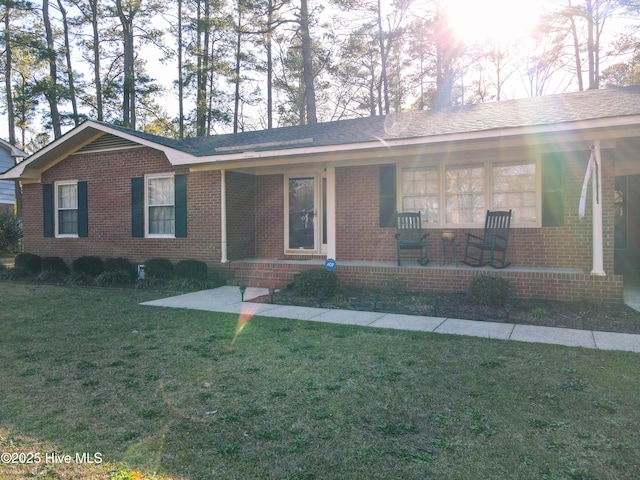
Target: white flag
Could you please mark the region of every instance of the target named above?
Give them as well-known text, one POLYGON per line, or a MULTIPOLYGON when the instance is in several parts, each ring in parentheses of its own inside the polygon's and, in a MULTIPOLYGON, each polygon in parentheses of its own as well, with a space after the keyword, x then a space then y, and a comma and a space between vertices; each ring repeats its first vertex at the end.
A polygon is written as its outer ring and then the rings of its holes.
POLYGON ((579 219, 581 220, 585 217, 586 200, 588 185, 590 179, 595 165, 594 151, 592 150, 585 175, 582 188, 581 195, 579 203, 579 219))

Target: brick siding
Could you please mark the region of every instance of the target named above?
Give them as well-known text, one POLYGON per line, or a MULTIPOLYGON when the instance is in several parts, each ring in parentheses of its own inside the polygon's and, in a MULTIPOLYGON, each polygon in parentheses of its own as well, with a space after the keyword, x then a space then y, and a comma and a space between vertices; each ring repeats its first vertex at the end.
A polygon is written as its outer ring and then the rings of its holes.
POLYGON ((124 257, 136 263, 157 257, 162 257, 177 261, 184 259, 197 259, 212 265, 220 262, 220 207, 219 172, 188 172, 186 168, 173 169, 163 153, 147 148, 137 148, 124 150, 73 155, 44 172, 42 176, 43 183, 65 180, 87 181, 88 189, 89 232, 88 238, 45 238, 43 233, 42 188, 41 184, 25 184, 23 190, 24 251, 44 256, 59 256, 69 262, 83 255, 97 255, 103 258, 124 257), (173 172, 187 174, 188 238, 169 239, 133 238, 131 230, 131 178, 153 173, 173 172))

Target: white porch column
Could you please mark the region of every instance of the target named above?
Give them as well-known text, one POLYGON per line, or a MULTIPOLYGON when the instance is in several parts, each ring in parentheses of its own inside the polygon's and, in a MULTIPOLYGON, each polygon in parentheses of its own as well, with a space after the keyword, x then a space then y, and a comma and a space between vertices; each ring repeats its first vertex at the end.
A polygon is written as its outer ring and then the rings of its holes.
POLYGON ((327 190, 326 194, 327 218, 327 257, 336 260, 336 221, 335 180, 335 167, 326 167, 326 172, 327 190))
POLYGON ((602 193, 601 157, 600 140, 594 141, 594 150, 596 163, 592 178, 592 182, 593 188, 592 192, 593 212, 593 263, 591 275, 606 276, 603 265, 603 230, 602 207, 603 200, 602 193))
POLYGON ((227 242, 227 223, 226 206, 227 202, 226 195, 226 178, 225 171, 224 168, 221 172, 220 187, 220 202, 221 210, 220 214, 221 230, 221 263, 228 263, 227 242))

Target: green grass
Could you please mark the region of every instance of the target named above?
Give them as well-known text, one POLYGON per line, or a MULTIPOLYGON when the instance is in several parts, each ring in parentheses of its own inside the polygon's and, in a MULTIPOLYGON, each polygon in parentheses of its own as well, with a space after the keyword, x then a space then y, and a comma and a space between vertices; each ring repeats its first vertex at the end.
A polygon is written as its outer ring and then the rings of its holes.
POLYGON ((45 286, 0 282, 0 452, 101 453, 102 464, 0 465, 0 478, 209 479, 273 478, 278 479, 344 478, 371 479, 636 479, 640 469, 640 374, 640 355, 544 345, 254 317, 232 343, 238 319, 235 315, 141 306, 140 302, 163 295, 149 291, 45 286))

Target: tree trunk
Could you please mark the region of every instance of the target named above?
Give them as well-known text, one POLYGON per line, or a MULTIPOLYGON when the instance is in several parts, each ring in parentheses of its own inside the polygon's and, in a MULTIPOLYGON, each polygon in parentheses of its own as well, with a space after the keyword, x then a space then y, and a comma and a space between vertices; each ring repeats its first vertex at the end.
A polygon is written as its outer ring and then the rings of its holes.
POLYGON ((184 105, 183 92, 184 88, 183 69, 183 39, 182 16, 182 12, 183 0, 178 0, 178 74, 178 93, 179 127, 179 137, 180 139, 184 138, 184 105))
POLYGON ((42 6, 43 22, 45 27, 46 45, 46 56, 49 67, 49 78, 46 84, 45 96, 49 104, 52 126, 55 139, 62 137, 60 118, 58 107, 57 69, 57 57, 53 37, 53 33, 49 13, 49 0, 43 0, 42 6))
POLYGON ((123 87, 123 126, 135 129, 135 83, 134 60, 134 45, 133 22, 135 13, 133 11, 125 12, 122 4, 122 0, 116 0, 116 7, 123 31, 122 33, 123 43, 123 68, 124 72, 123 87))
POLYGON ((75 87, 70 50, 71 50, 69 39, 69 31, 67 17, 67 13, 63 5, 61 0, 57 0, 58 6, 62 16, 64 36, 66 65, 67 70, 69 94, 72 107, 72 115, 75 127, 80 123, 79 117, 75 87))
POLYGON ((314 78, 312 64, 312 56, 311 41, 309 29, 309 18, 307 0, 301 0, 300 21, 302 44, 303 68, 303 77, 305 88, 305 100, 307 124, 316 124, 317 120, 314 82, 314 78))
POLYGON ((594 73, 595 73, 595 56, 594 33, 594 26, 593 5, 592 0, 586 0, 587 30, 587 36, 588 34, 587 42, 588 64, 589 70, 588 89, 597 89, 597 84, 594 73))
POLYGON ((12 48, 12 37, 10 17, 11 15, 11 0, 5 0, 5 13, 4 26, 5 48, 5 93, 7 104, 7 115, 9 142, 14 146, 16 141, 15 130, 14 101, 13 103, 12 73, 13 69, 12 48))
POLYGON ((96 112, 98 121, 104 121, 104 112, 102 91, 101 74, 99 25, 98 24, 99 8, 98 6, 99 0, 89 0, 91 11, 91 18, 93 37, 93 64, 94 69, 93 70, 96 95, 96 112))
POLYGON ((574 8, 572 5, 571 0, 568 0, 568 6, 569 10, 568 12, 570 23, 570 29, 573 40, 574 55, 576 70, 576 75, 578 82, 578 91, 584 91, 583 75, 581 63, 580 51, 580 47, 576 24, 575 19, 573 12, 574 8))
POLYGON ((208 0, 204 0, 204 17, 202 17, 202 2, 198 0, 197 7, 197 72, 196 115, 196 136, 205 136, 207 133, 207 121, 208 117, 207 112, 207 99, 209 59, 208 51, 209 47, 210 12, 208 0))
POLYGON ((388 114, 390 109, 389 100, 387 70, 387 61, 388 53, 385 44, 385 37, 382 23, 381 0, 378 0, 377 20, 378 26, 378 37, 380 49, 381 67, 381 71, 379 89, 380 105, 380 113, 388 114), (384 112, 382 105, 382 97, 384 100, 384 112))
POLYGON ((267 24, 266 43, 267 65, 267 129, 273 129, 273 68, 272 47, 273 19, 274 7, 273 0, 268 0, 268 15, 267 24))
POLYGON ((240 98, 240 85, 241 63, 241 53, 242 31, 242 9, 241 2, 238 0, 238 19, 236 41, 236 48, 235 57, 236 57, 234 81, 235 86, 234 99, 233 133, 238 133, 240 98))

